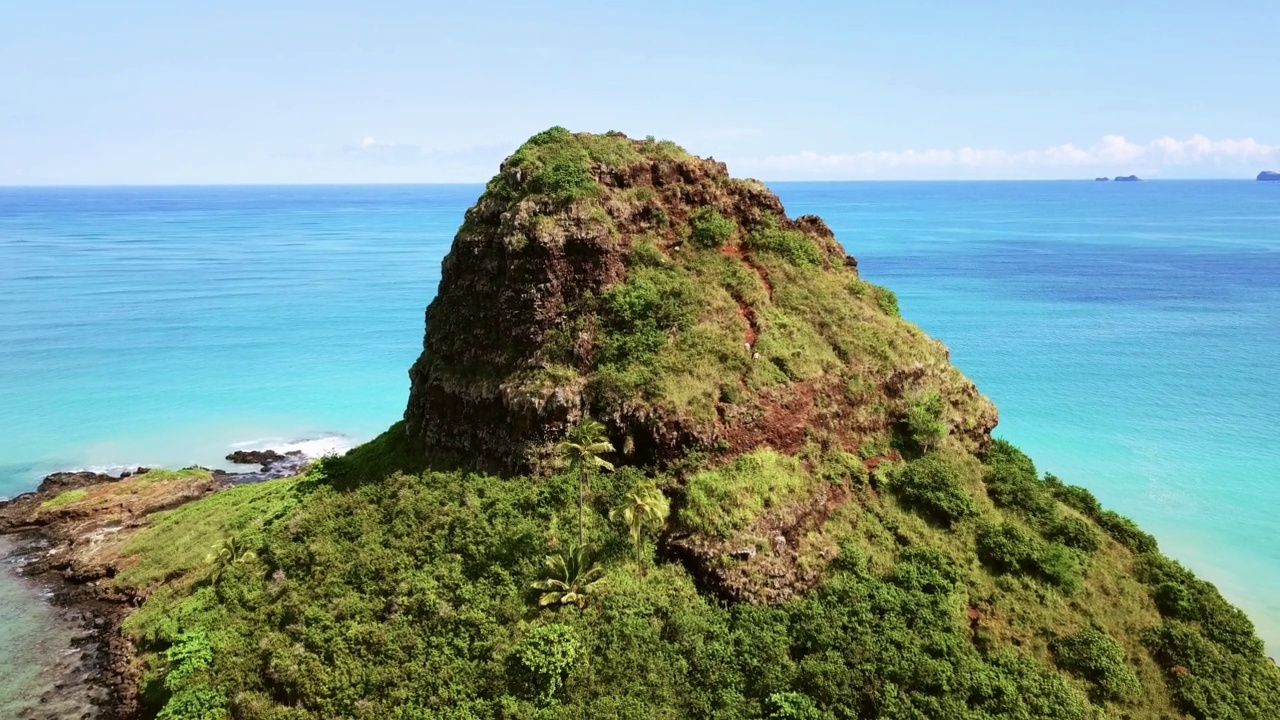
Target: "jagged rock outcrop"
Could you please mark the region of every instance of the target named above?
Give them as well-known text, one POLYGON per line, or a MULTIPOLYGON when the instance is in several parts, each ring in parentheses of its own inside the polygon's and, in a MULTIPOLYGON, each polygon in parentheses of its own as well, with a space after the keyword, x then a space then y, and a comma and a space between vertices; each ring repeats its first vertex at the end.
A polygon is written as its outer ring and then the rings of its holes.
POLYGON ((856 263, 817 216, 788 219, 778 198, 758 181, 731 178, 724 163, 692 156, 670 143, 631 140, 622 134, 585 135, 554 128, 531 139, 506 161, 464 221, 443 264, 438 295, 428 308, 423 353, 410 371, 411 391, 405 415, 407 431, 423 453, 489 469, 519 471, 534 467, 571 424, 587 413, 605 422, 624 463, 660 465, 696 448, 738 452, 763 444, 791 450, 811 435, 831 435, 850 447, 893 430, 915 395, 934 391, 943 397, 950 429, 979 449, 996 422, 995 408, 947 362, 947 349, 898 317, 893 294, 859 279, 856 263))

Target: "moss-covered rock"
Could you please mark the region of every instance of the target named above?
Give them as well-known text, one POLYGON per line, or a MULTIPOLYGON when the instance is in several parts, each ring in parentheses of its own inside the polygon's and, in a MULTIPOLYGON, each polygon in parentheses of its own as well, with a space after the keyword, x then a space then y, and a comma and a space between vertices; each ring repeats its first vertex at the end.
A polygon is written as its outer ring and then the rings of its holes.
POLYGON ((777 198, 757 181, 731 178, 724 164, 694 157, 671 143, 632 140, 618 133, 591 136, 554 128, 534 136, 505 161, 465 220, 444 263, 439 293, 428 309, 423 353, 411 371, 412 390, 405 416, 407 431, 426 456, 449 455, 477 467, 522 471, 534 468, 569 425, 587 413, 604 421, 625 463, 661 467, 691 452, 726 446, 733 455, 767 441, 782 451, 794 451, 809 435, 822 435, 851 450, 901 425, 922 422, 911 404, 926 396, 934 413, 929 443, 949 433, 974 451, 986 447, 996 410, 949 362, 945 347, 898 317, 891 293, 859 279, 855 263, 818 217, 788 218, 777 198), (851 383, 865 390, 851 396, 851 383))

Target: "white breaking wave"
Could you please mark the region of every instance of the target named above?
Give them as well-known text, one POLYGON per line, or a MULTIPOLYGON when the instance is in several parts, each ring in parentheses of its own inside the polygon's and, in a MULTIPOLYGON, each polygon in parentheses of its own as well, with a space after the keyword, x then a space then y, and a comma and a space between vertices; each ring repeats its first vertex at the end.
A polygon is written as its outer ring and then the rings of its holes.
POLYGON ((354 447, 355 443, 350 437, 340 434, 328 434, 312 438, 297 440, 286 440, 282 438, 261 438, 231 444, 231 448, 237 450, 273 450, 283 454, 296 451, 300 452, 307 458, 316 459, 332 455, 341 455, 354 447))

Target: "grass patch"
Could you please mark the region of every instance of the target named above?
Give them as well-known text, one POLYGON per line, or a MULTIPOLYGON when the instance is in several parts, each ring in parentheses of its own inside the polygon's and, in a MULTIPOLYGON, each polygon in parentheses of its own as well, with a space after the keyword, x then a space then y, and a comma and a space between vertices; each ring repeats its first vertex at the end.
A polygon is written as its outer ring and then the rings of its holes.
POLYGON ((129 587, 142 587, 194 573, 202 574, 212 545, 230 534, 251 545, 260 541, 263 526, 283 518, 298 502, 301 481, 295 477, 239 486, 223 490, 170 511, 154 514, 149 525, 138 532, 122 549, 122 556, 137 559, 117 575, 116 582, 129 587))
POLYGON ((80 501, 88 497, 88 489, 80 488, 66 491, 40 504, 39 509, 42 510, 52 509, 80 501))
POLYGON ((771 217, 749 233, 744 243, 745 248, 752 251, 776 255, 792 265, 804 267, 816 267, 822 265, 822 253, 814 239, 803 231, 781 229, 771 217))
POLYGON ((689 481, 686 489, 684 506, 680 511, 680 522, 691 530, 725 538, 748 526, 766 510, 782 506, 803 496, 810 485, 810 478, 795 458, 782 455, 770 449, 758 449, 737 458, 726 465, 694 475, 689 481))

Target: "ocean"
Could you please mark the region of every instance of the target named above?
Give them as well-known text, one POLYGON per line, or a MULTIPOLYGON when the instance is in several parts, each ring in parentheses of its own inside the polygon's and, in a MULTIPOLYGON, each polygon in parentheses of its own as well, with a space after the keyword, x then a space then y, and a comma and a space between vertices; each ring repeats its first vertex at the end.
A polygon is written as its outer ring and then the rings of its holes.
MULTIPOLYGON (((1105 503, 1154 533, 1167 553, 1184 561, 1250 614, 1274 656, 1280 649, 1280 381, 1280 185, 1239 181, 1156 181, 1139 183, 1039 182, 772 183, 792 216, 811 212, 825 218, 867 279, 897 291, 903 314, 950 347, 953 360, 1001 409, 997 432, 1029 452, 1041 469, 1091 489, 1105 503)), ((407 369, 420 351, 424 317, 454 232, 481 186, 0 188, 0 496, 19 494, 56 469, 219 464, 236 448, 287 447, 318 453, 341 450, 374 436, 401 416, 408 389, 407 369)), ((11 668, 39 662, 40 633, 0 627, 0 662, 11 668)), ((3 615, 0 623, 40 623, 42 613, 3 615)), ((0 573, 0 598, 21 591, 0 573)))

